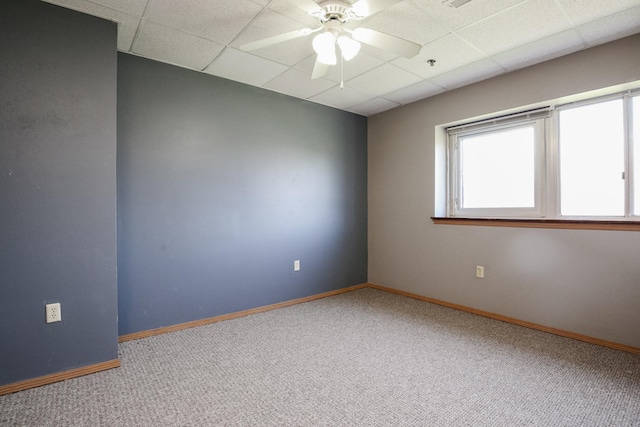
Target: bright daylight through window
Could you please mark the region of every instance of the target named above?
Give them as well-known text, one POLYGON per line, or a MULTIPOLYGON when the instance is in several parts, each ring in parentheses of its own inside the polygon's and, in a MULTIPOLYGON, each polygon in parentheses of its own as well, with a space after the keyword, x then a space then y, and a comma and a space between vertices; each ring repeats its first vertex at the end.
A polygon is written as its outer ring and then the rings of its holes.
POLYGON ((534 126, 524 126, 483 134, 476 134, 459 138, 460 150, 460 165, 464 179, 462 189, 461 200, 465 208, 511 208, 524 207, 533 208, 535 204, 534 192, 535 188, 534 135, 534 126), (495 161, 502 158, 509 158, 508 162, 495 161))
POLYGON ((560 111, 559 123, 560 173, 561 214, 572 216, 586 215, 591 216, 624 216, 625 206, 625 189, 624 172, 625 168, 623 104, 621 99, 614 100, 560 111))
POLYGON ((449 180, 448 213, 450 217, 477 218, 516 218, 640 220, 640 93, 623 94, 552 108, 547 108, 448 128, 448 170, 449 180))

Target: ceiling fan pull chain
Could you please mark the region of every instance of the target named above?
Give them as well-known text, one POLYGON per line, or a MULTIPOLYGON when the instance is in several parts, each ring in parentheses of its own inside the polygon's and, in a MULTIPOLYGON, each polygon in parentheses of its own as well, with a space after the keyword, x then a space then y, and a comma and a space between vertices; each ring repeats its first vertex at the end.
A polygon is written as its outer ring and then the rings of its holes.
POLYGON ((341 61, 341 79, 340 88, 341 90, 344 89, 344 58, 342 54, 340 55, 341 61))

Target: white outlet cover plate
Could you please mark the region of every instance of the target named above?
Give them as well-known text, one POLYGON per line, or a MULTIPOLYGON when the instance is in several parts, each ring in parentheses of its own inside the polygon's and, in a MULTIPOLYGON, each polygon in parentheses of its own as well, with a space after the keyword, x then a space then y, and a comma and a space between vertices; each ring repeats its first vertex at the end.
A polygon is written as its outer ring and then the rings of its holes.
POLYGON ((54 303, 50 304, 46 304, 46 323, 50 323, 57 322, 61 321, 61 310, 60 303, 54 303))

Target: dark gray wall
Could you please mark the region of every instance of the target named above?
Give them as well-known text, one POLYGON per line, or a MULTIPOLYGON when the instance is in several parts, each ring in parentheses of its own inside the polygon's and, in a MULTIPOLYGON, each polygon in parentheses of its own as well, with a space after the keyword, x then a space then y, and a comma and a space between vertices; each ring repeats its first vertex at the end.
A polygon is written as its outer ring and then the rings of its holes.
POLYGON ((5 384, 117 358, 116 211, 115 207, 116 103, 117 64, 115 24, 33 0, 4 0, 0 7, 0 384, 5 384), (61 302, 62 322, 46 325, 45 320, 45 303, 61 302))
POLYGON ((120 53, 118 80, 118 257, 119 279, 119 333, 125 334, 284 301, 367 282, 367 177, 366 118, 207 75, 120 53), (301 260, 302 271, 293 273, 293 260, 301 260))

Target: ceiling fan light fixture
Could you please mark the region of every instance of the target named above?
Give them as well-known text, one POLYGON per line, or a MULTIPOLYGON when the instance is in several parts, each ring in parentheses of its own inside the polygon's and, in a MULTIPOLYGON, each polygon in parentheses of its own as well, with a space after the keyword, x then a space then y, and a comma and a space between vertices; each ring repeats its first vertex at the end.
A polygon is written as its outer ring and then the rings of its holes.
POLYGON ((335 49, 336 39, 332 33, 328 32, 324 32, 314 37, 313 42, 313 47, 314 51, 318 54, 318 61, 324 64, 329 65, 335 65, 337 61, 335 49))
POLYGON ((339 46, 343 56, 344 60, 348 61, 352 59, 356 56, 359 51, 361 46, 360 43, 346 36, 341 36, 336 40, 339 46))

